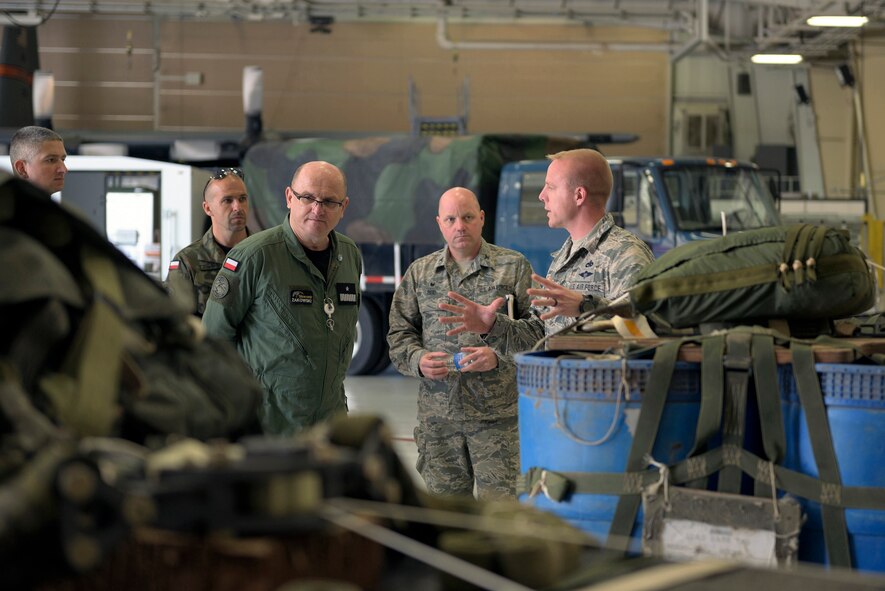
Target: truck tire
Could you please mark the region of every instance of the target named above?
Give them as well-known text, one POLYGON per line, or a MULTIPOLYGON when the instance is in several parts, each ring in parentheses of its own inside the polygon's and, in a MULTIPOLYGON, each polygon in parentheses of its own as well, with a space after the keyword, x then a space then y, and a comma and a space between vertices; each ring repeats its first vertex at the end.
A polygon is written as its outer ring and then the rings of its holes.
POLYGON ((376 302, 369 298, 364 297, 360 307, 357 328, 357 335, 350 365, 347 372, 348 375, 371 375, 384 369, 389 362, 386 338, 387 328, 381 311, 376 302), (383 363, 386 357, 387 363, 383 363))

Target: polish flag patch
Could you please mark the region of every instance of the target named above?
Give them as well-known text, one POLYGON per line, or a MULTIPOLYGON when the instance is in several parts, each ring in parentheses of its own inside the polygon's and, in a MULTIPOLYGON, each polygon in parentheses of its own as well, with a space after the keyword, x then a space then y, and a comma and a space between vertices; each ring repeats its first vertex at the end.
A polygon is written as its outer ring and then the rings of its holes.
POLYGON ((178 269, 180 264, 178 260, 173 260, 170 262, 169 269, 170 271, 178 269))
POLYGON ((239 264, 239 262, 229 257, 224 260, 223 267, 231 271, 236 271, 239 264))

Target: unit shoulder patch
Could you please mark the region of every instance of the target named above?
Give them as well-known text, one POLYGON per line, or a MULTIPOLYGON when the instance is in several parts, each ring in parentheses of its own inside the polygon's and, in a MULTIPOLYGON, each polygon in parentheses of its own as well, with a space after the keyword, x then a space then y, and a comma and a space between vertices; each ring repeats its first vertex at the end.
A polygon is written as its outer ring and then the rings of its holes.
POLYGON ((223 299, 229 292, 230 288, 230 284, 227 278, 222 275, 218 275, 213 283, 211 292, 213 297, 216 299, 223 299))

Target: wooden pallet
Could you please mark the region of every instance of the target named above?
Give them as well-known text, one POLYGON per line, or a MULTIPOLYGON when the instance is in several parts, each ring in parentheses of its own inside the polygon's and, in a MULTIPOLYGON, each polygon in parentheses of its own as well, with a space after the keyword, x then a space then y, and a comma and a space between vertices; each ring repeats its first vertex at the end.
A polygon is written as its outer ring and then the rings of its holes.
POLYGON ((40 585, 36 591, 163 591, 170 590, 203 591, 274 591, 292 580, 319 579, 348 582, 363 590, 379 589, 383 570, 384 548, 358 535, 335 528, 326 531, 307 534, 272 537, 238 538, 222 535, 202 536, 141 527, 95 571, 40 585))
MULTIPOLYGON (((583 351, 600 353, 621 348, 626 343, 640 347, 655 347, 673 339, 663 338, 647 338, 625 339, 617 335, 570 334, 553 337, 548 341, 548 350, 583 351)), ((859 354, 853 350, 830 345, 814 345, 812 349, 817 363, 852 363, 859 354)), ((863 355, 885 353, 885 338, 845 338, 840 340, 855 348, 863 355)), ((702 357, 701 347, 695 344, 686 344, 680 350, 678 360, 699 363, 702 357)), ((792 363, 792 354, 789 348, 776 345, 775 352, 777 363, 783 365, 792 363)))

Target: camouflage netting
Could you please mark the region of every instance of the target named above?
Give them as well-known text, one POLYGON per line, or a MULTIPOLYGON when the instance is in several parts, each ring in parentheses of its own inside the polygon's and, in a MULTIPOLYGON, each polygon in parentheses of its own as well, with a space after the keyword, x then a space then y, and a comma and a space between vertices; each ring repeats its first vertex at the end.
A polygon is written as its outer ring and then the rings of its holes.
MULTIPOLYGON (((505 162, 544 158, 546 154, 580 146, 578 140, 543 136, 476 135, 459 137, 430 137, 396 136, 343 140, 321 139, 303 139, 280 142, 261 142, 248 151, 243 162, 255 221, 261 230, 280 224, 286 213, 284 191, 298 166, 313 160, 325 160, 341 168, 347 177, 350 203, 339 230, 358 242, 375 243, 399 242, 421 244, 435 244, 441 241, 435 219, 438 199, 445 190, 458 185, 468 188, 477 193, 488 220, 494 219, 500 171, 505 162)), ((490 241, 493 224, 487 222, 485 238, 490 241)))

